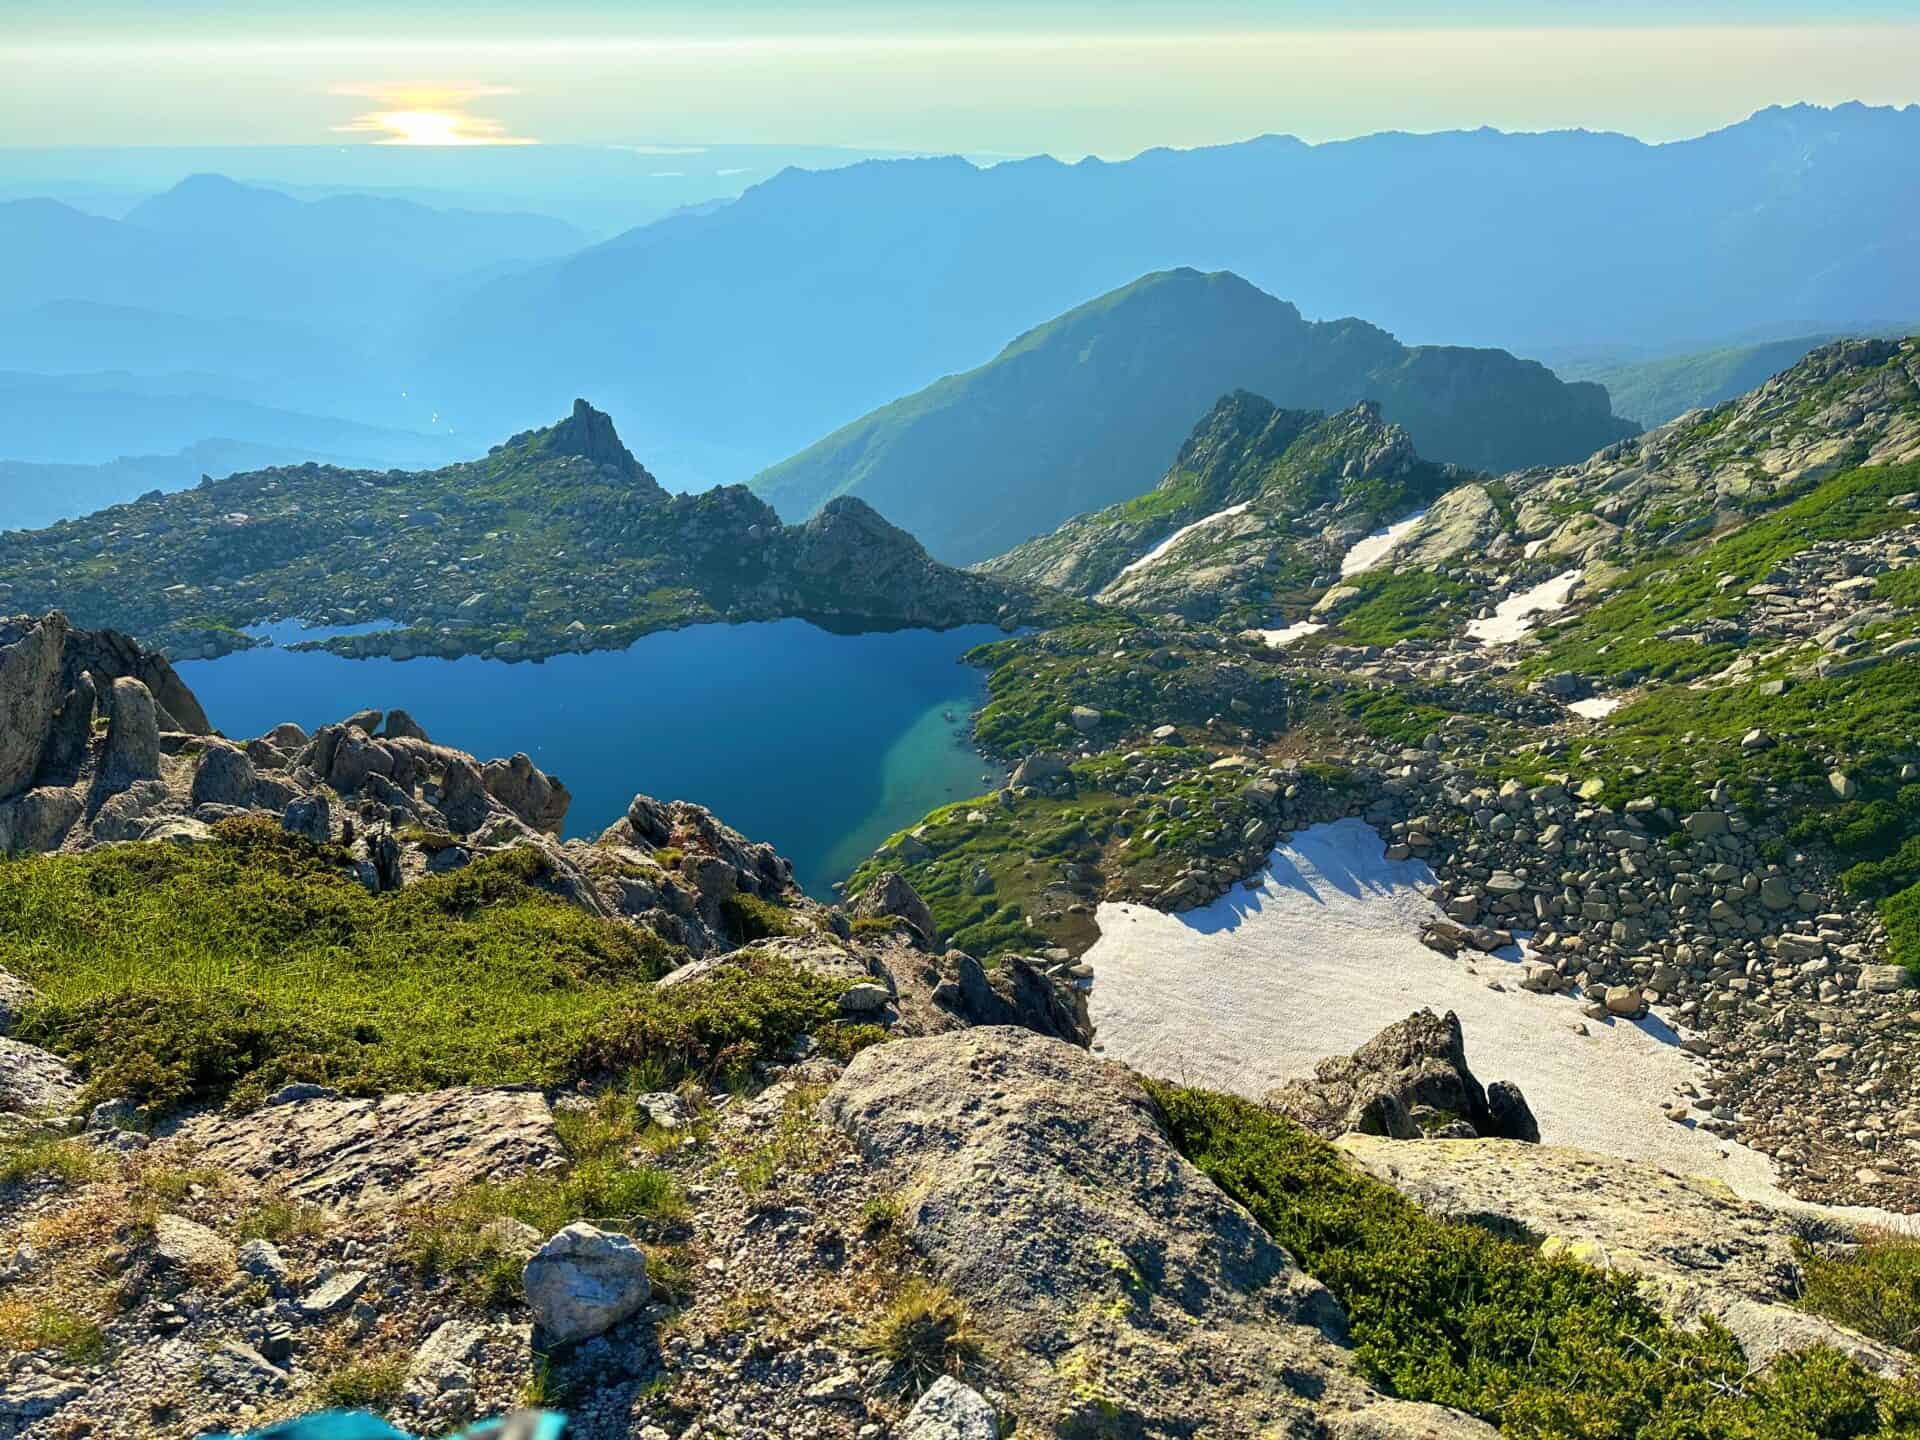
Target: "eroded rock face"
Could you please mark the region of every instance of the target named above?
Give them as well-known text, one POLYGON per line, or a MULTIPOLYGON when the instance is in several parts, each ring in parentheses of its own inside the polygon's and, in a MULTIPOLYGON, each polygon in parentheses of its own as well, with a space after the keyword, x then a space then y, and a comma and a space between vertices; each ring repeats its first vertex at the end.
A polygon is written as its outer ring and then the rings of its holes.
POLYGON ((1239 1208, 1175 1151, 1158 1127, 1153 1105, 1132 1073, 1067 1044, 1018 1029, 988 1026, 877 1047, 856 1056, 825 1101, 827 1112, 872 1165, 883 1167, 907 1205, 900 1228, 934 1275, 965 1301, 1003 1347, 1004 1371, 1025 1423, 1058 1434, 1105 1415, 1114 1434, 1240 1437, 1313 1431, 1314 1409, 1349 1393, 1356 1403, 1365 1392, 1342 1372, 1335 1337, 1345 1326, 1339 1307, 1239 1208))
POLYGON ((1048 966, 1042 961, 1016 956, 1004 956, 990 973, 980 961, 956 949, 942 957, 939 967, 940 979, 930 995, 933 1005, 967 1025, 1016 1026, 1084 1047, 1090 1046, 1095 1030, 1088 1011, 1086 987, 1072 962, 1048 966))
POLYGON ((1799 1291, 1800 1268, 1792 1246, 1793 1216, 1741 1200, 1725 1187, 1703 1178, 1677 1175, 1656 1166, 1564 1147, 1517 1144, 1510 1141, 1396 1141, 1352 1133, 1338 1142, 1357 1164, 1441 1218, 1467 1221, 1600 1266, 1642 1275, 1664 1310, 1682 1325, 1711 1315, 1732 1330, 1753 1365, 1764 1365, 1786 1351, 1827 1343, 1883 1373, 1905 1373, 1907 1356, 1790 1304, 1799 1291))
POLYGON ((10 797, 26 789, 39 769, 42 753, 51 734, 55 711, 64 692, 59 683, 68 627, 64 616, 55 612, 22 628, 17 638, 0 646, 0 798, 10 797))
POLYGON ((255 767, 244 751, 226 742, 208 740, 199 758, 192 783, 191 798, 194 805, 213 804, 245 808, 253 804, 256 777, 255 767))
POLYGON ((139 782, 160 778, 159 716, 150 691, 137 679, 123 678, 112 682, 108 729, 99 771, 98 788, 108 794, 118 794, 139 782))
POLYGON ((61 1113, 71 1109, 77 1101, 82 1087, 78 1078, 66 1063, 43 1049, 7 1038, 0 1038, 0 1113, 35 1115, 61 1113))
POLYGON ((1539 1128, 1516 1084, 1498 1082, 1492 1099, 1467 1066, 1460 1022, 1451 1011, 1442 1018, 1424 1009, 1386 1029, 1348 1057, 1332 1057, 1319 1063, 1313 1080, 1295 1080, 1266 1094, 1263 1103, 1328 1139, 1350 1132, 1389 1136, 1397 1139, 1493 1137, 1538 1142, 1539 1128))
POLYGON ((938 927, 926 902, 899 871, 888 870, 877 875, 853 902, 849 909, 850 916, 857 919, 897 918, 906 922, 917 934, 922 945, 930 947, 938 940, 938 927))
POLYGON ((377 1209, 432 1200, 479 1181, 505 1178, 558 1165, 564 1157, 545 1098, 532 1090, 461 1088, 433 1092, 392 1094, 375 1099, 343 1099, 326 1092, 303 1094, 244 1116, 210 1115, 197 1117, 181 1129, 180 1138, 195 1148, 198 1163, 282 1185, 290 1199, 349 1210, 377 1209))
POLYGON ((520 753, 504 761, 490 761, 482 767, 485 786, 489 794, 536 831, 551 834, 559 833, 571 801, 570 793, 562 782, 538 769, 526 754, 520 753))

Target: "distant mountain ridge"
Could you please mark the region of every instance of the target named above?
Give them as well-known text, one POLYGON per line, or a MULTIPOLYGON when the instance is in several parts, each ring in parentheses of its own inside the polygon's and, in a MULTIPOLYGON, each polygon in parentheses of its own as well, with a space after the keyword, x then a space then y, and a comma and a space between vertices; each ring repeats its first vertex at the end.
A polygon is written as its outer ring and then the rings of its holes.
POLYGON ((567 253, 585 241, 582 232, 546 217, 435 209, 406 200, 342 195, 309 202, 214 175, 196 175, 134 207, 123 220, 104 219, 49 200, 0 201, 0 310, 24 309, 56 301, 164 309, 204 317, 235 317, 305 324, 335 336, 357 324, 390 328, 397 314, 414 316, 445 276, 484 272, 510 261, 536 261, 567 253))
POLYGON ((1181 269, 1147 276, 1018 337, 987 364, 890 404, 756 476, 751 487, 787 516, 806 516, 832 495, 859 494, 914 532, 933 553, 958 564, 983 560, 1080 514, 1132 497, 1155 482, 1199 415, 1222 393, 1245 388, 1285 408, 1340 411, 1362 400, 1377 400, 1387 421, 1404 425, 1423 454, 1492 471, 1579 459, 1637 429, 1613 416, 1601 386, 1564 383, 1543 367, 1499 351, 1406 346, 1361 319, 1307 322, 1295 306, 1266 294, 1235 275, 1181 269))
POLYGON ((1313 146, 1280 136, 1190 151, 1154 150, 1123 162, 1028 159, 981 168, 957 158, 872 162, 821 173, 786 172, 711 215, 675 217, 485 287, 450 313, 426 368, 467 408, 492 405, 495 423, 536 419, 564 402, 563 384, 607 396, 649 453, 692 482, 742 479, 898 396, 976 365, 1012 336, 1144 274, 1176 266, 1230 270, 1316 317, 1360 315, 1406 339, 1531 349, 1603 341, 1670 348, 1697 336, 1764 331, 1788 335, 1920 313, 1920 283, 1907 241, 1920 231, 1920 107, 1773 108, 1713 134, 1660 145, 1593 132, 1385 134, 1313 146), (546 391, 502 378, 545 369, 557 376, 546 391))
POLYGON ((1334 571, 1354 540, 1474 478, 1471 472, 1420 458, 1406 429, 1384 420, 1379 406, 1366 401, 1332 416, 1277 407, 1263 397, 1242 391, 1225 396, 1198 422, 1158 486, 1096 513, 1084 515, 975 568, 1005 579, 1052 587, 1127 609, 1256 624, 1300 603, 1334 571))
POLYGON ((122 505, 39 531, 0 533, 0 591, 14 607, 63 610, 79 624, 107 624, 188 657, 246 647, 245 627, 284 617, 349 628, 380 621, 391 628, 331 640, 327 647, 351 655, 489 655, 513 659, 624 645, 650 631, 712 621, 801 617, 840 628, 883 629, 999 621, 1009 625, 1060 612, 1062 601, 1001 581, 934 563, 918 543, 856 498, 839 498, 804 525, 782 526, 776 513, 741 486, 671 496, 622 444, 609 417, 581 400, 560 423, 514 436, 481 458, 429 471, 349 470, 310 464, 251 472, 122 505))

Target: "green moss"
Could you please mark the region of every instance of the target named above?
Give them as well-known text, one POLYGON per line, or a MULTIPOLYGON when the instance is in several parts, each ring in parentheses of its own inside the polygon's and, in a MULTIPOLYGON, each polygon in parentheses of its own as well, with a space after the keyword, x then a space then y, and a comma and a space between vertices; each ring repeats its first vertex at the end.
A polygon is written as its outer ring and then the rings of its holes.
POLYGON ((1390 1188, 1350 1168, 1334 1148, 1257 1106, 1234 1098, 1155 1083, 1151 1088, 1176 1144, 1337 1297, 1349 1318, 1356 1362, 1373 1382, 1404 1398, 1454 1406, 1496 1424, 1508 1436, 1567 1440, 1744 1440, 1907 1435, 1920 1423, 1920 1396, 1903 1384, 1880 1380, 1829 1350, 1816 1350, 1780 1359, 1763 1375, 1753 1374, 1732 1335, 1712 1321, 1691 1332, 1670 1326, 1628 1275, 1602 1272, 1567 1258, 1543 1258, 1532 1247, 1469 1224, 1437 1221, 1390 1188))

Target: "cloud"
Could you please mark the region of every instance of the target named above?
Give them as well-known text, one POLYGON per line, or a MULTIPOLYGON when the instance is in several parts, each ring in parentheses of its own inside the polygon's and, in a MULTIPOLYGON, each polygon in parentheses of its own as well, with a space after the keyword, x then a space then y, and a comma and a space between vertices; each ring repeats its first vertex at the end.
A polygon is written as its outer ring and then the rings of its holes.
POLYGON ((537 144, 536 139, 511 135, 504 122, 475 114, 466 107, 475 100, 517 94, 513 87, 495 86, 436 87, 408 85, 343 85, 332 88, 335 95, 378 101, 381 106, 332 127, 334 133, 376 135, 373 144, 407 146, 516 146, 537 144))

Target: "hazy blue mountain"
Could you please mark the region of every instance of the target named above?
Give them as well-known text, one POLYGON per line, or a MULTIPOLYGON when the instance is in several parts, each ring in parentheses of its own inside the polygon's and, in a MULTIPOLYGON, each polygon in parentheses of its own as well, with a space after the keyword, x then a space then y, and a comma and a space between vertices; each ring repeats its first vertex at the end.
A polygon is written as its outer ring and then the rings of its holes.
POLYGON ((213 436, 295 449, 367 456, 392 456, 391 464, 443 459, 455 445, 444 436, 360 424, 339 418, 254 404, 220 391, 223 377, 148 377, 122 373, 47 376, 0 372, 0 458, 96 464, 135 453, 165 453, 213 436), (207 380, 207 388, 194 388, 198 378, 207 380))
POLYGON ((117 216, 188 175, 213 172, 306 198, 344 194, 392 197, 438 208, 525 212, 556 216, 601 238, 649 222, 684 206, 731 197, 791 165, 830 168, 886 152, 815 144, 690 143, 665 146, 545 143, 535 147, 336 145, 45 147, 0 149, 0 199, 49 196, 94 213, 117 216))
POLYGON ((576 249, 585 236, 573 227, 548 217, 438 209, 388 197, 338 196, 309 201, 213 175, 197 175, 139 204, 120 220, 91 215, 54 201, 34 198, 0 204, 0 310, 23 310, 52 301, 79 301, 197 315, 297 322, 339 336, 372 326, 381 334, 401 333, 454 283, 510 265, 547 259, 576 249))
POLYGON ((94 465, 0 459, 0 530, 40 528, 138 498, 153 491, 172 492, 196 485, 204 475, 221 478, 238 472, 313 461, 353 468, 385 467, 412 460, 404 445, 358 454, 321 447, 265 444, 216 438, 200 441, 172 454, 130 455, 94 465))
POLYGON ((41 525, 121 502, 153 489, 171 490, 196 483, 204 472, 219 476, 243 469, 313 460, 372 468, 436 466, 465 452, 461 441, 450 437, 253 403, 237 393, 243 382, 220 376, 145 376, 123 373, 49 376, 0 372, 0 529, 41 525))
POLYGON ((514 423, 530 422, 580 387, 604 394, 672 474, 718 480, 750 473, 900 394, 978 363, 1006 338, 1142 274, 1175 265, 1230 269, 1317 317, 1359 314, 1409 340, 1504 346, 1522 353, 1550 342, 1613 341, 1670 348, 1693 337, 1763 328, 1782 335, 1906 318, 1920 308, 1920 270, 1910 259, 1920 220, 1920 108, 1771 108, 1723 131, 1668 145, 1591 132, 1390 134, 1315 146, 1282 136, 1193 151, 1152 150, 1126 162, 1026 160, 981 168, 957 158, 871 162, 822 173, 785 172, 712 214, 675 217, 482 288, 449 316, 432 362, 440 393, 514 423))
POLYGON ((1429 457, 1491 471, 1577 460, 1637 429, 1611 415, 1605 390, 1590 384, 1566 384, 1542 366, 1497 350, 1403 346, 1385 331, 1356 319, 1316 323, 1235 275, 1182 269, 1149 275, 1018 337, 987 364, 886 405, 755 477, 753 487, 788 518, 803 518, 835 495, 856 494, 903 524, 940 558, 966 564, 999 553, 1076 515, 1136 496, 1157 481, 1200 415, 1227 391, 1251 390, 1290 410, 1337 411, 1369 399, 1429 457))

